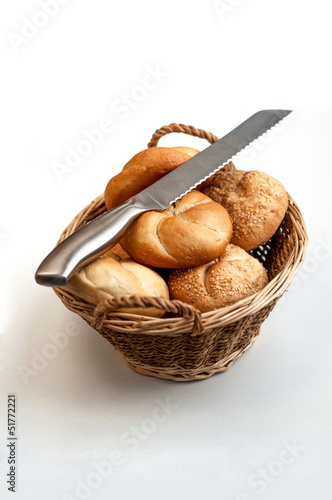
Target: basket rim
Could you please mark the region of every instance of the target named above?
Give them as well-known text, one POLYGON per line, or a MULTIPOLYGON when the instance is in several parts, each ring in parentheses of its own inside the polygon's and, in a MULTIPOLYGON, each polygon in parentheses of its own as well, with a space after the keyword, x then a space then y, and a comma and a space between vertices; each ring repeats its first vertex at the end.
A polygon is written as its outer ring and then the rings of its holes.
MULTIPOLYGON (((205 332, 216 327, 226 326, 252 315, 280 298, 286 290, 303 263, 308 242, 308 237, 305 222, 299 208, 292 197, 288 193, 289 201, 288 212, 295 230, 295 242, 293 251, 289 256, 282 270, 260 291, 229 306, 202 313, 198 312, 201 318, 203 329, 198 334, 205 332)), ((194 319, 189 320, 182 317, 164 317, 158 318, 130 313, 122 313, 118 311, 106 313, 101 327, 93 327, 98 330, 112 330, 112 332, 154 335, 168 335, 172 336, 185 333, 193 334, 194 319)), ((96 198, 75 216, 71 222, 61 234, 57 245, 77 229, 105 211, 104 198, 103 194, 96 198), (94 216, 90 215, 93 210, 94 216)), ((89 303, 63 288, 55 287, 54 291, 65 304, 67 308, 79 313, 81 317, 91 323, 95 320, 95 312, 96 304, 89 303)))

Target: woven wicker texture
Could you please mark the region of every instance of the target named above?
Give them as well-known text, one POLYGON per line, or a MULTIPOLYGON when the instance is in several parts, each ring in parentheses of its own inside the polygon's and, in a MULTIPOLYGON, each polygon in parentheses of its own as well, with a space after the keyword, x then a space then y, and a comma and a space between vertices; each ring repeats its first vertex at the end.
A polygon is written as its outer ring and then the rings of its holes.
MULTIPOLYGON (((78 314, 94 328, 117 349, 129 367, 142 374, 178 381, 185 381, 203 379, 229 368, 236 359, 251 346, 259 334, 261 326, 289 285, 303 262, 308 240, 304 221, 301 213, 293 199, 289 195, 289 207, 284 219, 274 236, 265 244, 250 252, 267 268, 269 283, 263 290, 230 306, 205 313, 201 313, 193 307, 176 300, 168 300, 152 297, 133 297, 103 301, 96 306, 88 303, 73 294, 61 288, 53 289, 68 309, 78 314), (121 307, 151 307, 165 308, 166 314, 161 319, 127 313, 121 313, 121 307)), ((59 243, 76 230, 106 211, 102 194, 78 214, 60 236, 59 243)), ((172 124, 156 130, 148 146, 157 146, 160 137, 172 132, 180 132, 206 139, 211 143, 215 142, 218 138, 212 134, 191 126, 172 124)), ((223 168, 230 171, 235 168, 231 162, 223 168)))

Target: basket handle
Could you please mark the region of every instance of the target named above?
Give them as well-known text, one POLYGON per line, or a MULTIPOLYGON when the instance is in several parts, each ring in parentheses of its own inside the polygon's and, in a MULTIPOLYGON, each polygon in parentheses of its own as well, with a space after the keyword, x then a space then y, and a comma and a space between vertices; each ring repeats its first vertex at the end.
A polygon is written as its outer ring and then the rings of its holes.
POLYGON ((199 129, 193 126, 189 126, 182 124, 171 123, 170 125, 164 126, 156 130, 152 136, 151 140, 148 144, 148 148, 157 146, 158 143, 161 137, 170 133, 176 132, 177 133, 182 133, 205 139, 211 144, 217 141, 218 137, 213 134, 202 129, 199 129))
MULTIPOLYGON (((161 137, 170 133, 176 132, 177 133, 182 133, 205 139, 211 144, 217 141, 219 138, 215 135, 202 129, 199 129, 193 126, 189 126, 181 124, 171 123, 170 125, 164 126, 156 130, 152 136, 151 140, 148 144, 148 148, 157 146, 159 141, 161 137)), ((222 170, 228 172, 232 172, 236 171, 236 168, 232 161, 231 161, 223 167, 222 170)))
POLYGON ((105 299, 96 305, 94 312, 95 320, 92 326, 98 329, 101 329, 106 318, 107 313, 113 311, 123 308, 137 308, 154 307, 158 309, 164 310, 169 313, 175 314, 179 314, 188 321, 193 321, 192 335, 195 336, 204 331, 204 328, 200 311, 189 304, 184 303, 178 300, 169 300, 158 297, 143 297, 135 295, 127 297, 105 299))

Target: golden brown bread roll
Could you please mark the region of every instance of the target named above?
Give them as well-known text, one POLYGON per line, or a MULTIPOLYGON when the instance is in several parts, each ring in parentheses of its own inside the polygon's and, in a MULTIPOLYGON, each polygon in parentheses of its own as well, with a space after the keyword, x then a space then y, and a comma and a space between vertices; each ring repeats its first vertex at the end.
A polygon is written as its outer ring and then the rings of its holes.
POLYGON ((214 259, 222 253, 230 240, 232 233, 232 222, 226 210, 220 205, 196 190, 192 190, 173 205, 163 212, 151 211, 144 213, 135 220, 121 241, 122 248, 135 260, 146 265, 159 268, 177 268, 197 266, 214 259))
POLYGON ((255 293, 264 288, 268 281, 266 270, 258 260, 251 256, 241 248, 233 244, 229 244, 221 256, 216 260, 200 266, 187 269, 183 269, 171 270, 168 283, 172 299, 177 299, 190 304, 194 306, 202 312, 206 312, 217 308, 221 308, 230 305, 255 293))
POLYGON ((166 174, 186 161, 199 152, 198 150, 187 147, 151 147, 137 154, 123 167, 122 171, 108 182, 105 192, 105 203, 107 210, 115 207, 126 201, 138 193, 158 180, 166 174))
POLYGON ((233 172, 219 172, 212 177, 202 191, 213 200, 218 202, 227 210, 233 221, 233 234, 231 242, 247 250, 256 248, 269 240, 277 230, 285 215, 288 205, 288 195, 281 183, 267 174, 257 171, 237 171, 233 172))
MULTIPOLYGON (((86 266, 76 273, 65 288, 72 292, 76 295, 90 303, 96 304, 104 299, 126 297, 131 295, 146 296, 155 296, 169 299, 169 292, 166 282, 154 271, 130 259, 122 259, 116 254, 109 250, 107 253, 86 266)), ((165 312, 154 308, 148 308, 144 309, 134 308, 129 309, 121 309, 121 311, 150 316, 161 317, 165 312)), ((117 246, 116 251, 122 249, 117 246)))
POLYGON ((129 259, 130 257, 124 250, 121 245, 120 243, 116 243, 116 245, 115 245, 107 251, 104 255, 109 256, 114 258, 114 253, 119 259, 116 258, 116 260, 118 260, 129 259))

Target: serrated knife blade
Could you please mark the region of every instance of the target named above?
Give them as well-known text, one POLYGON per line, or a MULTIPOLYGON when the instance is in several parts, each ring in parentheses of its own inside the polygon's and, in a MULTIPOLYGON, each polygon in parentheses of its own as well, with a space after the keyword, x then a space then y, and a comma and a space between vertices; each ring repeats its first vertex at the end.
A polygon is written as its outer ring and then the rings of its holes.
POLYGON ((213 144, 178 167, 173 171, 156 182, 148 188, 145 191, 161 205, 164 209, 205 180, 211 175, 227 163, 244 148, 257 139, 284 118, 290 114, 291 110, 262 110, 252 116, 225 136, 213 144))
POLYGON ((65 286, 73 275, 81 268, 101 255, 114 245, 120 240, 134 219, 144 212, 151 210, 163 210, 194 188, 227 163, 243 149, 257 139, 289 114, 291 110, 262 110, 252 116, 225 136, 172 171, 159 180, 125 203, 104 213, 75 232, 67 238, 48 255, 39 266, 35 276, 37 283, 48 286, 65 286))

